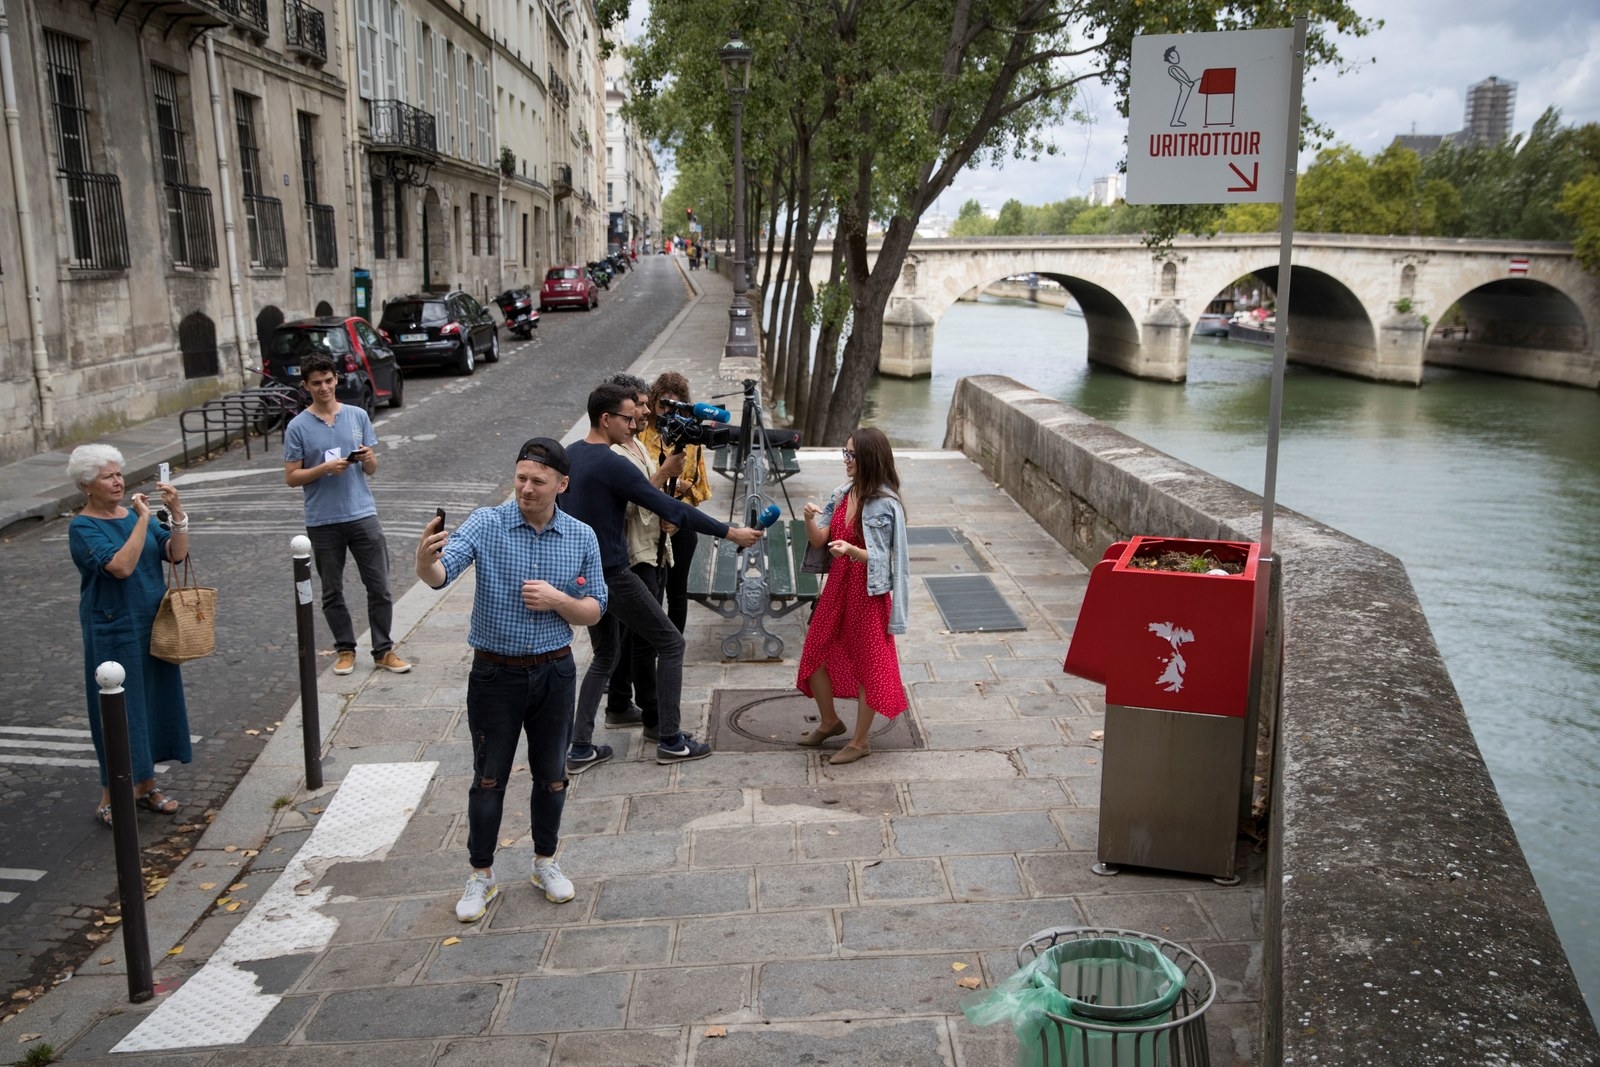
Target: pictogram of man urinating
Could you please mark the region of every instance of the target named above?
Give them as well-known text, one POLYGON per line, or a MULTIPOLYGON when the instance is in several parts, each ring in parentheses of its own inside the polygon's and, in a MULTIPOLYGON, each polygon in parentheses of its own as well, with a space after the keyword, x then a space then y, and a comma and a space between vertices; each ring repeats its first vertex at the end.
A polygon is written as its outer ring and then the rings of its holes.
POLYGON ((1157 635, 1168 641, 1172 649, 1172 656, 1161 659, 1166 667, 1155 682, 1169 693, 1179 692, 1183 688, 1186 663, 1180 651, 1181 645, 1195 641, 1194 632, 1169 622, 1148 623, 1148 631, 1157 635))
POLYGON ((1177 95, 1169 127, 1183 128, 1188 126, 1184 114, 1192 94, 1197 90, 1205 99, 1204 126, 1233 126, 1237 68, 1206 68, 1197 83, 1182 67, 1178 49, 1174 46, 1166 49, 1162 60, 1167 63, 1169 76, 1177 83, 1177 95))

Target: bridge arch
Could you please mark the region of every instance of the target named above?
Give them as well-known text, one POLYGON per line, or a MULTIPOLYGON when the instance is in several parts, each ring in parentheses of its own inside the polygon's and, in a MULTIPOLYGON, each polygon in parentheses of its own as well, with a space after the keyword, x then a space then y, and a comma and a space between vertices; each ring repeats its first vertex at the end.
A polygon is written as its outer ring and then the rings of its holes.
POLYGON ((1593 388, 1600 384, 1600 360, 1594 355, 1596 324, 1588 318, 1594 312, 1553 281, 1497 274, 1437 305, 1441 310, 1433 316, 1423 358, 1428 363, 1503 375, 1538 379, 1593 388), (1445 320, 1445 311, 1457 312, 1445 320))

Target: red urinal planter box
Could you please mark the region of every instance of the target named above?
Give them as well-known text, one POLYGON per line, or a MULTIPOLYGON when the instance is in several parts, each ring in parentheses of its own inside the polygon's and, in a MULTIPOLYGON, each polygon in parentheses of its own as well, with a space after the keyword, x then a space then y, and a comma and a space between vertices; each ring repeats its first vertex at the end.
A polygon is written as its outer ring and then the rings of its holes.
POLYGON ((1112 545, 1093 570, 1065 660, 1064 671, 1105 685, 1107 704, 1214 715, 1246 716, 1252 640, 1255 628, 1255 594, 1259 544, 1140 536, 1112 545), (1233 575, 1148 570, 1130 565, 1135 558, 1159 555, 1167 551, 1210 554, 1220 562, 1240 562, 1243 572, 1233 575))

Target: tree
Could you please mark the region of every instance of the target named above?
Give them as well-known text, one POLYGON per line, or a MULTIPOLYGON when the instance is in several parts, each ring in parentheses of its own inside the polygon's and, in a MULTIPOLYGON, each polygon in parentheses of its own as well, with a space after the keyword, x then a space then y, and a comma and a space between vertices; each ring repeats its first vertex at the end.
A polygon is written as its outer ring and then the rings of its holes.
POLYGON ((1028 232, 1025 225, 1024 208, 1020 201, 1013 198, 1006 201, 1002 207, 995 222, 993 233, 998 236, 1017 236, 1028 232))
MULTIPOLYGON (((756 49, 758 77, 747 100, 746 147, 757 141, 770 156, 782 156, 786 145, 804 146, 812 162, 794 172, 808 177, 836 220, 836 254, 841 255, 849 328, 837 382, 826 405, 827 421, 814 438, 840 444, 857 424, 882 343, 884 312, 920 219, 966 166, 1036 157, 1052 150, 1040 131, 1071 118, 1079 83, 1110 80, 1126 109, 1128 66, 1134 34, 1284 26, 1291 17, 1279 0, 1144 0, 957 0, 949 5, 900 3, 895 0, 790 0, 780 5, 746 0, 736 9, 744 38, 756 49), (885 224, 875 250, 868 247, 874 219, 885 224)), ((727 124, 689 96, 715 83, 715 39, 733 22, 727 4, 703 0, 655 0, 642 51, 651 57, 636 76, 635 97, 647 109, 656 90, 670 81, 678 117, 699 116, 699 132, 686 120, 675 125, 685 143, 727 124)), ((1347 0, 1307 0, 1300 6, 1313 18, 1306 49, 1311 63, 1337 62, 1336 33, 1366 34, 1377 24, 1360 17, 1347 0)), ((1161 232, 1176 221, 1210 217, 1206 212, 1140 210, 1112 215, 1117 224, 1161 232)), ((810 199, 795 194, 802 211, 811 210, 810 199)), ((1084 215, 1075 211, 1069 225, 1079 227, 1084 215)), ((839 306, 821 293, 823 306, 839 306)), ((657 136, 664 126, 645 124, 657 136)))
POLYGON ((985 215, 979 202, 975 199, 968 199, 962 206, 955 221, 951 224, 950 233, 951 237, 983 237, 992 235, 994 231, 994 223, 985 215))

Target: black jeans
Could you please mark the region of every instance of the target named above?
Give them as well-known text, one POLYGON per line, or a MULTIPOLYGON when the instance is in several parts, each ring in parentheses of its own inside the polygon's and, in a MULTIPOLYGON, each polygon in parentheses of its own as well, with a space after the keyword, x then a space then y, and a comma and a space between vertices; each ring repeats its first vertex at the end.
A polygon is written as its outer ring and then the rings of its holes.
POLYGON ((659 601, 644 580, 627 568, 605 574, 609 593, 608 608, 598 623, 588 628, 592 651, 591 661, 580 686, 572 736, 573 746, 592 745, 597 710, 619 656, 619 626, 627 626, 636 640, 644 643, 656 656, 658 729, 663 744, 675 739, 680 729, 680 709, 685 641, 673 626, 659 601))
MULTIPOLYGON (((654 649, 645 642, 634 638, 631 630, 622 627, 617 660, 608 684, 607 715, 619 718, 627 712, 631 700, 640 707, 643 726, 658 728, 658 701, 656 677, 656 659, 654 649)), ((642 579, 659 602, 661 595, 661 571, 652 564, 640 563, 630 569, 642 579)))
POLYGON ((699 534, 692 529, 684 527, 677 530, 671 537, 673 564, 668 570, 665 582, 666 611, 669 619, 681 634, 685 631, 687 615, 687 588, 691 564, 697 548, 699 534))
POLYGON ((392 647, 391 630, 393 610, 388 575, 388 559, 385 535, 377 516, 370 516, 360 520, 307 527, 307 534, 312 543, 314 561, 322 587, 322 608, 337 650, 355 651, 356 638, 351 615, 344 599, 343 582, 346 553, 354 557, 367 597, 367 608, 373 656, 379 658, 392 647))
POLYGON ((570 656, 534 667, 510 667, 475 658, 469 677, 467 708, 475 771, 468 799, 468 856, 474 869, 491 867, 501 822, 506 785, 522 733, 527 733, 528 763, 532 779, 530 813, 535 855, 555 855, 566 794, 566 760, 576 681, 576 661, 570 656))

